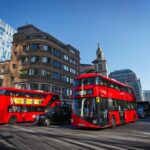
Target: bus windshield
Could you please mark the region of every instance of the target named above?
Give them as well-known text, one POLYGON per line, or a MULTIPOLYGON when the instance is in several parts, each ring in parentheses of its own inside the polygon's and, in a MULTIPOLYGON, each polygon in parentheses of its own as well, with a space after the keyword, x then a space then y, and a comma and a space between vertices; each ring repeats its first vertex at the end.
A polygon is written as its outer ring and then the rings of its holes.
POLYGON ((97 113, 98 115, 98 110, 96 104, 96 99, 94 98, 84 98, 82 99, 74 99, 73 102, 73 113, 76 114, 76 115, 81 117, 84 118, 84 117, 89 118, 96 117, 97 113))
POLYGON ((75 87, 79 86, 88 85, 92 85, 96 84, 96 81, 97 77, 88 77, 90 78, 85 78, 77 79, 74 81, 74 85, 75 87))

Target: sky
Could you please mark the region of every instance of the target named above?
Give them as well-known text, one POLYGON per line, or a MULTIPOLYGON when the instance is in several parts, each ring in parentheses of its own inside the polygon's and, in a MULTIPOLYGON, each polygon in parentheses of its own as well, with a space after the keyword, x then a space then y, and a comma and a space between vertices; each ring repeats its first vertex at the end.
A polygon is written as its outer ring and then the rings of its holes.
POLYGON ((143 91, 144 90, 150 90, 150 70, 148 66, 150 65, 150 0, 0 0, 0 18, 11 26, 16 29, 20 26, 28 24, 32 24, 44 31, 47 32, 55 37, 59 40, 66 44, 70 44, 74 47, 80 51, 81 63, 90 64, 96 57, 96 52, 99 42, 102 49, 103 49, 104 55, 107 61, 108 74, 109 73, 116 70, 125 69, 130 69, 135 72, 138 78, 140 78, 143 91))

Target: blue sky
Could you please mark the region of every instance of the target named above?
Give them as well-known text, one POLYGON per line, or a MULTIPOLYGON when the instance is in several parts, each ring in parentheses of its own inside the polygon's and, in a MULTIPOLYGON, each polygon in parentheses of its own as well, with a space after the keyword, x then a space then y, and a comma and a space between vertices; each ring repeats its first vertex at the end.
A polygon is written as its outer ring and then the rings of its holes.
POLYGON ((66 44, 70 44, 76 48, 81 51, 81 63, 91 63, 95 59, 96 55, 97 43, 99 42, 104 52, 104 54, 107 60, 108 71, 109 73, 117 69, 130 69, 134 71, 141 80, 142 88, 145 89, 150 89, 150 69, 148 69, 150 64, 150 1, 148 0, 0 0, 0 18, 15 28, 27 24, 32 24, 36 26, 42 30, 49 33, 54 36, 58 39, 66 44))

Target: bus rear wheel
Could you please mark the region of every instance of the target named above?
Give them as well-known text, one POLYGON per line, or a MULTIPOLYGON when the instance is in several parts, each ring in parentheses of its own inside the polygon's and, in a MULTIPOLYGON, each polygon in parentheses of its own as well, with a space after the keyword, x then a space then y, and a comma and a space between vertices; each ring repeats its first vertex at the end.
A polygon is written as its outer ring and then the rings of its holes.
POLYGON ((15 124, 17 121, 17 117, 15 116, 11 116, 9 119, 9 124, 15 124))
POLYGON ((111 123, 112 127, 112 128, 116 127, 116 121, 115 117, 112 117, 111 123))

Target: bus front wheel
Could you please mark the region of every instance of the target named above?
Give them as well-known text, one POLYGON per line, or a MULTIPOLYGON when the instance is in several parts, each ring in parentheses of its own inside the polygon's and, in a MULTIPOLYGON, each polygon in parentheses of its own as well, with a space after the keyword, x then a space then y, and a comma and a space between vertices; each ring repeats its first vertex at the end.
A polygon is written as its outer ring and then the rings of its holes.
POLYGON ((112 124, 112 128, 116 127, 116 121, 114 117, 112 117, 111 124, 112 124))
POLYGON ((17 117, 15 116, 11 116, 9 119, 9 124, 15 124, 17 121, 17 117))

